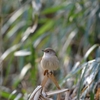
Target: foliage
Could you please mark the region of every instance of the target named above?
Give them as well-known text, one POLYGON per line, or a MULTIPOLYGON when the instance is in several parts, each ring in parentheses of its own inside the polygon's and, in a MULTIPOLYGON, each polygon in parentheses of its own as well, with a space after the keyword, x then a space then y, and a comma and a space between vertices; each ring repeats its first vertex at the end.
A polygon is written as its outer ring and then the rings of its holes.
MULTIPOLYGON (((60 61, 60 66, 59 70, 55 72, 55 74, 59 83, 62 88, 72 88, 72 86, 75 90, 78 86, 77 92, 75 95, 74 99, 86 98, 86 96, 90 90, 92 100, 95 93, 96 86, 99 81, 100 77, 100 45, 99 47, 100 41, 100 4, 99 0, 61 0, 14 0, 16 1, 10 0, 0 0, 0 31, 1 29, 0 36, 0 91, 0 100, 4 100, 8 98, 9 100, 15 98, 21 100, 28 98, 28 94, 32 92, 35 87, 40 84, 43 78, 42 72, 40 68, 40 62, 42 55, 41 50, 47 47, 51 47, 56 51, 60 61)), ((54 86, 49 84, 47 89, 54 89, 54 86)))

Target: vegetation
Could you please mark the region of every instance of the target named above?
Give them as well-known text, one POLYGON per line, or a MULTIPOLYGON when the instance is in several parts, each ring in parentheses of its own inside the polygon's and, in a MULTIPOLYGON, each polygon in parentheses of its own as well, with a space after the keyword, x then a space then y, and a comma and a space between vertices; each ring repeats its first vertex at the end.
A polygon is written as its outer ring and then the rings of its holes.
MULTIPOLYGON (((0 100, 27 100, 28 96, 37 86, 41 84, 44 76, 40 66, 40 61, 42 56, 42 52, 41 50, 47 47, 52 47, 56 51, 60 61, 60 68, 55 73, 55 77, 56 77, 61 88, 69 89, 70 93, 67 97, 68 100, 81 100, 79 99, 86 100, 99 100, 100 86, 99 88, 100 76, 100 19, 100 0, 0 0, 0 100)), ((55 85, 48 82, 47 91, 51 90, 55 90, 55 85)), ((54 100, 56 100, 55 98, 54 96, 54 100)))

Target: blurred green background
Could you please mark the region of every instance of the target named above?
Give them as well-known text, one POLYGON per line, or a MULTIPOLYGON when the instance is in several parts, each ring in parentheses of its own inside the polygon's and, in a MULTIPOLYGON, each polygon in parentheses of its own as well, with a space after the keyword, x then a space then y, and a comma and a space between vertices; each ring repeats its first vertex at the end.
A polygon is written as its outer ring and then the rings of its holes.
MULTIPOLYGON (((76 66, 80 63, 81 65, 85 63, 90 60, 99 58, 100 56, 100 46, 99 48, 100 40, 100 0, 0 0, 0 89, 0 100, 8 100, 12 99, 17 98, 17 100, 22 100, 28 97, 27 95, 33 91, 36 87, 36 86, 40 84, 43 78, 42 72, 40 66, 40 61, 43 54, 41 50, 47 47, 50 47, 54 49, 57 53, 58 57, 60 61, 60 68, 55 73, 55 74, 60 85, 64 88, 69 88, 74 85, 78 83, 78 81, 80 78, 81 74, 81 70, 79 71, 74 72, 74 76, 69 78, 69 80, 66 79, 67 75, 69 75, 70 71, 76 66)), ((55 85, 51 84, 48 88, 49 90, 49 88, 53 89, 55 85)))

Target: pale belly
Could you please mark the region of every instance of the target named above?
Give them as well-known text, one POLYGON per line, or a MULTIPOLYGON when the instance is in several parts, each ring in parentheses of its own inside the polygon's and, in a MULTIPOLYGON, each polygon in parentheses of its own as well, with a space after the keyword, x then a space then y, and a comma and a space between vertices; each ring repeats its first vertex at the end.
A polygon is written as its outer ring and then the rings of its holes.
POLYGON ((46 58, 42 58, 41 63, 41 67, 45 70, 51 70, 49 71, 57 70, 59 65, 59 62, 57 58, 55 57, 50 58, 46 59, 48 58, 44 59, 46 58))

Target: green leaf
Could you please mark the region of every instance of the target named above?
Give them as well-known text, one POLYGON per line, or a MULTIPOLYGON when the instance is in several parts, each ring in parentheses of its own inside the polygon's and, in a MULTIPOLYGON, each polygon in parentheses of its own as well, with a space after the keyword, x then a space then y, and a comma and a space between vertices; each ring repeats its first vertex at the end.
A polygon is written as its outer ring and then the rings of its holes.
POLYGON ((94 44, 86 53, 84 56, 84 60, 88 58, 88 57, 94 49, 98 47, 99 45, 98 44, 94 44))
MULTIPOLYGON (((4 99, 8 100, 8 98, 11 98, 9 100, 14 100, 16 97, 16 95, 11 95, 10 93, 3 91, 0 92, 1 97, 6 98, 4 99)), ((23 98, 19 98, 18 100, 23 100, 23 98)))
POLYGON ((54 7, 48 8, 43 11, 42 10, 42 14, 48 14, 56 12, 59 10, 66 9, 68 9, 73 6, 73 3, 71 3, 65 4, 67 3, 54 7))
POLYGON ((36 39, 47 31, 49 31, 53 26, 55 22, 54 20, 51 20, 47 21, 41 28, 40 26, 40 30, 39 28, 32 39, 35 40, 36 39))

